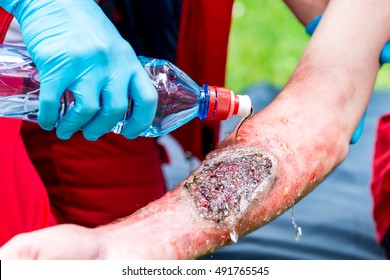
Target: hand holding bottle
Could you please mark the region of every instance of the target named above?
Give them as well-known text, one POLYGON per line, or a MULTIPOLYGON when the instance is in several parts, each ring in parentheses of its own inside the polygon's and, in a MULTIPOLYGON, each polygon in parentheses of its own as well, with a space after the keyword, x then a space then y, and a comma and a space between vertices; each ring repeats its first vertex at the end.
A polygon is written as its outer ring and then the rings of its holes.
MULTIPOLYGON (((200 87, 186 74, 173 64, 165 60, 139 56, 138 58, 142 66, 156 90, 158 95, 157 109, 153 112, 155 117, 148 127, 137 136, 157 137, 168 133, 197 117, 203 120, 225 120, 235 115, 246 117, 250 115, 252 106, 250 98, 245 95, 235 95, 231 90, 220 87, 204 85, 200 87)), ((25 47, 0 44, 0 117, 8 117, 37 122, 40 106, 40 99, 39 95, 40 85, 39 74, 25 47)), ((59 118, 65 118, 77 103, 74 94, 67 90, 60 99, 59 118)), ((129 105, 125 113, 112 129, 115 134, 124 134, 132 117, 133 100, 129 105)))
POLYGON ((113 128, 122 118, 128 107, 130 97, 133 103, 132 115, 123 131, 125 138, 134 138, 148 127, 153 120, 157 104, 157 93, 131 47, 122 37, 93 0, 8 0, 0 0, 0 5, 13 14, 20 24, 23 38, 27 48, 40 73, 40 108, 38 118, 39 123, 45 130, 51 130, 57 125, 57 134, 60 139, 69 139, 74 132, 82 128, 84 136, 90 140, 95 140, 113 128), (75 96, 75 105, 58 123, 60 100, 63 93, 68 88, 75 96))

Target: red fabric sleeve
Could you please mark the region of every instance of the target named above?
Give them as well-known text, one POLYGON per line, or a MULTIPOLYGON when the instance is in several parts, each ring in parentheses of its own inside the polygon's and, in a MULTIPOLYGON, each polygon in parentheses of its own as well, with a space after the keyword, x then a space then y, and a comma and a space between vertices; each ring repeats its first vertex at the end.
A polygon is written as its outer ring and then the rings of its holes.
MULTIPOLYGON (((210 85, 223 86, 225 81, 225 76, 228 40, 231 22, 231 17, 233 0, 183 0, 182 5, 182 11, 178 43, 177 57, 176 64, 196 82, 200 85, 206 83, 210 85)), ((212 149, 215 147, 219 139, 219 122, 215 121, 206 121, 202 122, 198 118, 171 133, 176 138, 186 151, 190 151, 196 156, 201 159, 212 149)))
POLYGON ((371 184, 371 188, 373 199, 373 212, 375 223, 378 242, 381 242, 390 226, 390 151, 389 147, 390 139, 390 113, 382 117, 378 123, 373 164, 373 176, 371 184))
POLYGON ((3 42, 9 27, 12 21, 13 17, 14 16, 10 14, 0 7, 0 42, 3 42))
MULTIPOLYGON (((2 245, 15 235, 19 233, 35 230, 55 224, 55 220, 51 214, 49 200, 44 187, 31 162, 26 152, 20 133, 19 134, 22 121, 0 118, 0 129, 1 133, 0 142, 0 246, 2 245)), ((3 42, 5 35, 13 17, 4 10, 0 8, 0 42, 3 42)))
POLYGON ((48 197, 46 191, 27 154, 19 132, 22 121, 0 118, 0 130, 2 133, 0 140, 0 246, 18 233, 26 232, 46 227, 56 223, 50 211, 50 206, 48 197))
POLYGON ((58 223, 73 223, 89 227, 95 227, 129 215, 165 194, 165 186, 161 166, 163 159, 158 145, 155 138, 139 137, 130 141, 121 135, 110 133, 103 136, 97 141, 87 141, 80 132, 75 133, 70 139, 65 141, 58 139, 54 131, 43 131, 37 124, 24 122, 21 131, 28 153, 43 181, 50 198, 52 211, 58 223))

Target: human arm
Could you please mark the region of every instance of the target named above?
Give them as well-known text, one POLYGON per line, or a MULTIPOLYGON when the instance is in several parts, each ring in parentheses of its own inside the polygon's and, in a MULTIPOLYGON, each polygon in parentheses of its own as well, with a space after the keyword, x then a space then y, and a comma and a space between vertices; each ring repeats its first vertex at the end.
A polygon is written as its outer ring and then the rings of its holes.
MULTIPOLYGON (((295 15, 300 22, 305 26, 306 33, 311 36, 314 32, 321 20, 322 16, 330 0, 318 0, 310 1, 304 0, 294 1, 288 0, 283 0, 286 4, 295 15)), ((359 139, 363 131, 365 116, 365 112, 351 138, 350 144, 355 144, 359 139)), ((389 41, 383 48, 380 56, 380 60, 381 64, 389 62, 390 46, 389 41)))
MULTIPOLYGON (((90 236, 90 243, 81 243, 76 249, 64 246, 54 252, 57 258, 66 258, 70 255, 60 254, 72 250, 73 258, 119 258, 158 259, 195 258, 231 242, 230 233, 232 229, 242 236, 272 220, 306 195, 316 186, 346 157, 350 139, 367 105, 379 67, 378 59, 380 51, 390 32, 386 24, 390 19, 390 11, 386 1, 365 1, 339 0, 331 2, 318 29, 309 44, 289 82, 280 94, 268 107, 248 120, 241 128, 237 140, 231 135, 183 182, 162 198, 152 203, 129 217, 115 223, 90 230, 80 229, 90 236), (258 158, 260 154, 271 160, 270 175, 262 178, 262 173, 244 178, 227 193, 221 193, 222 198, 231 195, 227 209, 234 209, 225 216, 223 204, 213 203, 218 206, 208 214, 206 206, 217 199, 216 184, 211 182, 215 174, 208 173, 214 167, 218 174, 232 182, 236 177, 227 172, 228 165, 237 160, 258 158), (238 191, 245 191, 248 180, 259 180, 258 188, 254 189, 248 199, 242 196, 239 210, 237 210, 234 198, 238 191), (193 191, 201 184, 206 186, 206 191, 213 192, 212 198, 205 201, 193 191), (350 11, 351 4, 356 8, 350 11)), ((78 237, 78 230, 68 226, 61 226, 24 235, 16 238, 0 250, 0 258, 31 256, 38 258, 52 258, 54 248, 48 245, 48 239, 68 240, 70 236, 78 237)), ((231 184, 221 184, 228 188, 231 184)))
MULTIPOLYGON (((376 16, 376 12, 365 7, 360 16, 349 14, 346 19, 345 11, 350 9, 351 2, 342 1, 339 3, 333 2, 324 16, 322 24, 309 44, 293 76, 288 84, 274 102, 263 111, 256 115, 243 126, 237 142, 227 140, 222 145, 240 155, 239 147, 257 147, 270 153, 277 159, 277 172, 272 191, 264 198, 259 194, 257 201, 251 200, 252 208, 239 213, 240 217, 233 226, 199 219, 198 207, 191 205, 194 200, 183 185, 177 191, 178 201, 190 201, 189 205, 178 206, 179 202, 173 204, 180 209, 166 212, 169 200, 158 202, 162 209, 155 209, 155 221, 146 217, 129 219, 128 230, 123 222, 116 230, 113 226, 113 233, 123 236, 111 240, 121 240, 130 232, 142 231, 142 238, 147 234, 149 224, 153 224, 151 231, 167 236, 154 243, 155 238, 149 234, 147 247, 156 248, 166 246, 170 249, 169 236, 173 236, 176 245, 179 249, 174 248, 174 253, 179 252, 178 256, 172 254, 172 258, 180 257, 188 252, 189 244, 196 248, 191 248, 194 255, 197 250, 203 253, 230 242, 229 231, 238 224, 238 235, 241 236, 271 220, 310 191, 345 158, 349 147, 349 141, 367 105, 379 67, 378 59, 380 50, 387 38, 388 30, 369 30, 378 26, 386 26, 389 10, 383 15, 382 22, 371 21, 371 28, 367 22, 356 24, 357 18, 376 16), (180 230, 171 229, 176 222, 180 230), (215 243, 207 247, 207 241, 215 243), (158 216, 162 215, 160 222, 158 216)), ((208 158, 215 158, 224 152, 219 149, 208 158)), ((143 241, 133 236, 134 245, 143 241)), ((203 164, 193 175, 203 169, 203 164)), ((193 181, 190 177, 187 181, 193 181)))
POLYGON ((157 93, 131 47, 119 34, 117 30, 93 0, 1 0, 0 5, 13 14, 20 24, 24 42, 39 71, 41 84, 40 89, 40 109, 38 115, 39 124, 45 129, 50 130, 57 124, 59 113, 59 104, 63 93, 67 88, 74 93, 76 103, 58 123, 56 133, 62 139, 68 139, 77 130, 82 129, 85 137, 90 140, 95 140, 113 128, 117 122, 121 120, 129 106, 129 97, 133 100, 132 115, 124 129, 124 135, 128 138, 134 138, 148 127, 153 120, 157 103, 157 93))

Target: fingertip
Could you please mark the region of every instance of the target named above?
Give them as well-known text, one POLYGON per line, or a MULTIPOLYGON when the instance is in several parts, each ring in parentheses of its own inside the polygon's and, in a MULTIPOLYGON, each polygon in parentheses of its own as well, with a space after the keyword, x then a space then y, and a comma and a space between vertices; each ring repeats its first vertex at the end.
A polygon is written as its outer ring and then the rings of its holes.
POLYGON ((59 139, 62 140, 69 140, 72 136, 74 134, 70 133, 59 133, 57 129, 57 131, 56 134, 59 139))
POLYGON ((39 101, 38 122, 42 129, 49 131, 53 130, 56 126, 59 119, 59 115, 60 101, 62 94, 65 90, 65 86, 54 83, 51 83, 42 81, 40 87, 39 101))
POLYGON ((59 118, 59 115, 52 112, 58 111, 58 107, 56 111, 56 106, 51 104, 50 105, 46 104, 43 101, 39 106, 40 108, 38 114, 38 123, 42 129, 49 131, 53 130, 55 128, 59 118))
POLYGON ((99 136, 87 133, 86 133, 83 131, 82 133, 85 139, 89 141, 97 141, 101 136, 100 134, 99 136))
POLYGON ((123 136, 127 139, 134 139, 136 138, 150 127, 152 123, 152 120, 147 122, 142 121, 137 121, 137 119, 132 116, 131 118, 126 124, 123 130, 123 136))
POLYGON ((126 139, 131 140, 136 139, 139 135, 130 134, 128 135, 124 133, 123 135, 126 139))
POLYGON ((38 123, 42 129, 48 131, 52 131, 55 127, 55 126, 45 122, 39 121, 38 122, 38 123))

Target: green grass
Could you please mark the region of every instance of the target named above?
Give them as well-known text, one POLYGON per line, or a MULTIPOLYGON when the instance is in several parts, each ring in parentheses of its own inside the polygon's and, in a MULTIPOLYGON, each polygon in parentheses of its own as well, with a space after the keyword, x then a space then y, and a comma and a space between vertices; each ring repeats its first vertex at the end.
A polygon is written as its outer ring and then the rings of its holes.
MULTIPOLYGON (((236 0, 236 8, 233 16, 232 29, 230 37, 227 68, 226 85, 230 88, 239 93, 248 86, 252 84, 264 81, 279 86, 283 86, 289 78, 298 62, 301 55, 309 39, 302 26, 281 0, 236 0)), ((380 70, 376 85, 376 89, 390 89, 390 65, 386 65, 380 70)))

